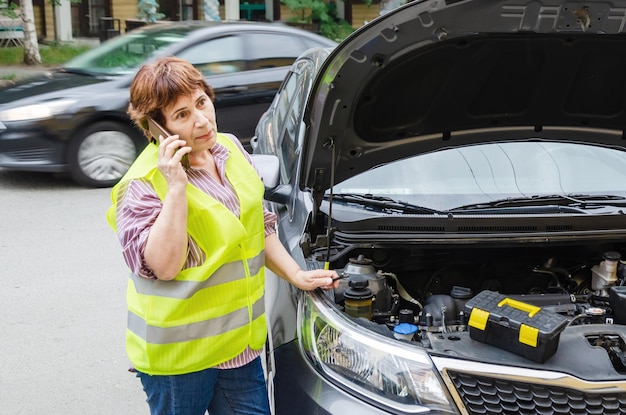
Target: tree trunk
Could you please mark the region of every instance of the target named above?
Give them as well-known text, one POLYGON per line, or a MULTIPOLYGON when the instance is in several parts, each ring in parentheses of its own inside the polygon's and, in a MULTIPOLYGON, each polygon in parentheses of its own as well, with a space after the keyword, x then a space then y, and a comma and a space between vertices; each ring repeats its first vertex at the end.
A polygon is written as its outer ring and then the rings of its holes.
POLYGON ((20 0, 20 5, 23 23, 23 27, 24 37, 23 41, 24 47, 24 63, 27 65, 39 65, 42 63, 39 51, 39 47, 37 37, 34 17, 34 13, 32 0, 20 0))

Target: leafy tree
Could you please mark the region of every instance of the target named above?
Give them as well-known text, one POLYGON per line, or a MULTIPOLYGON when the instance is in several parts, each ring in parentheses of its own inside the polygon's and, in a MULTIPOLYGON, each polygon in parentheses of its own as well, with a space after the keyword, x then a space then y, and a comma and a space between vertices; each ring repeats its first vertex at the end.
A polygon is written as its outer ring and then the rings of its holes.
POLYGON ((41 58, 39 52, 39 48, 34 21, 34 14, 32 0, 19 0, 19 10, 16 3, 6 1, 0 2, 0 14, 12 19, 22 19, 22 28, 24 36, 23 40, 24 52, 23 62, 28 65, 37 65, 41 64, 41 58))
POLYGON ((24 41, 23 39, 24 51, 24 63, 28 65, 38 65, 42 64, 39 48, 35 24, 34 13, 32 0, 20 0, 21 15, 23 23, 24 41))
MULTIPOLYGON (((313 30, 328 38, 338 41, 342 40, 355 30, 350 25, 347 21, 338 18, 337 14, 336 3, 332 0, 327 3, 325 0, 281 0, 295 16, 290 18, 289 21, 297 25, 303 24, 305 28, 309 28, 311 25, 315 26, 313 30)), ((371 4, 371 0, 362 0, 367 4, 371 4)))
POLYGON ((12 3, 8 4, 6 0, 0 0, 0 15, 3 16, 7 17, 11 19, 15 19, 19 17, 19 15, 16 10, 18 6, 14 3, 12 3))
MULTIPOLYGON (((36 30, 33 4, 32 0, 19 0, 19 11, 15 2, 8 0, 0 0, 0 5, 6 6, 0 9, 0 14, 12 18, 21 18, 22 22, 22 28, 24 35, 23 43, 24 51, 24 57, 23 62, 27 65, 40 65, 42 62, 39 50, 39 45, 36 30)), ((60 5, 62 0, 49 0, 51 5, 56 6, 60 5)), ((73 3, 78 3, 82 0, 67 0, 73 3)))
POLYGON ((330 17, 327 11, 327 4, 322 0, 281 0, 289 9, 291 11, 295 13, 298 17, 292 20, 303 23, 308 23, 328 20, 330 17))

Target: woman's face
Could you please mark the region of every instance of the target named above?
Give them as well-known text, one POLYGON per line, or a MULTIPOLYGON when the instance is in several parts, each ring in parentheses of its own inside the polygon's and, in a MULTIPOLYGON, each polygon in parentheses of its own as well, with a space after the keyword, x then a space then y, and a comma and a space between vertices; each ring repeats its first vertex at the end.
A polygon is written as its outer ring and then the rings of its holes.
POLYGON ((172 134, 178 134, 181 139, 185 140, 188 146, 193 148, 191 154, 212 148, 216 141, 217 131, 217 127, 215 109, 212 102, 207 95, 202 89, 197 89, 189 95, 181 96, 171 105, 163 109, 163 113, 165 121, 165 128, 172 134))

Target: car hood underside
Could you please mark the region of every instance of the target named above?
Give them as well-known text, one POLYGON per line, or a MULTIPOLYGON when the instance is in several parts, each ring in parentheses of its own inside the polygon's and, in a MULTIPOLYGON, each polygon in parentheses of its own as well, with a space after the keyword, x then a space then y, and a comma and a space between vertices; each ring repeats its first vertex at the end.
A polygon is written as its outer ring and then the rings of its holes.
POLYGON ((476 142, 524 139, 574 140, 621 146, 626 116, 624 109, 626 58, 626 36, 622 35, 624 14, 606 4, 543 6, 538 2, 515 3, 496 1, 476 7, 473 0, 446 5, 435 2, 413 2, 382 17, 356 32, 331 53, 320 72, 306 110, 305 120, 309 125, 301 186, 321 190, 330 188, 331 175, 337 182, 379 164, 411 154, 476 142))

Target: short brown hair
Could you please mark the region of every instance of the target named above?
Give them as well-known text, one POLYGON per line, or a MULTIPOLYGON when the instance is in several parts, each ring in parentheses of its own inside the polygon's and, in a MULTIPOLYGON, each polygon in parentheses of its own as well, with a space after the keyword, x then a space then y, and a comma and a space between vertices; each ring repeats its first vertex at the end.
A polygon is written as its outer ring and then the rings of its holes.
POLYGON ((144 134, 149 140, 153 137, 149 133, 147 120, 149 116, 159 123, 163 125, 165 120, 161 109, 173 104, 180 96, 188 95, 197 89, 202 89, 213 102, 214 96, 213 90, 198 70, 186 60, 175 57, 166 57, 141 66, 130 85, 130 101, 128 109, 128 113, 135 124, 143 130, 144 134))

